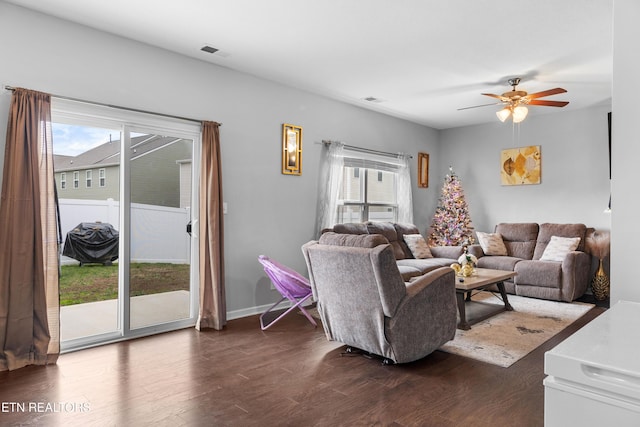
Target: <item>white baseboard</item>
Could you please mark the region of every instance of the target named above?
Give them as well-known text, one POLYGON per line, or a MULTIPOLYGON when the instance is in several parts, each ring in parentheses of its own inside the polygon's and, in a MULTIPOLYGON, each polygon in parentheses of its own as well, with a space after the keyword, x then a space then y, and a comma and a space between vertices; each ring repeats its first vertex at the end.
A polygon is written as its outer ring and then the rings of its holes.
MULTIPOLYGON (((227 314, 227 320, 232 320, 250 316, 264 313, 273 303, 267 304, 238 310, 228 311, 227 314)), ((282 302, 276 307, 273 309, 285 309, 291 307, 292 303, 287 300, 282 302)), ((314 303, 311 299, 306 301, 303 305, 305 307, 314 303)))

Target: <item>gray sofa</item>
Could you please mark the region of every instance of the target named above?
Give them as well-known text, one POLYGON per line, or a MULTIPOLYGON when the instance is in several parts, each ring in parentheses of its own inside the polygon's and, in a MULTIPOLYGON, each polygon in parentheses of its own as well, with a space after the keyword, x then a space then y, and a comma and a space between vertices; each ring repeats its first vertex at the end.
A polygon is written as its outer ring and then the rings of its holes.
POLYGON ((463 247, 457 246, 429 247, 432 257, 428 258, 418 259, 414 258, 413 254, 404 240, 404 235, 409 234, 419 234, 418 228, 412 224, 408 224, 384 222, 373 222, 369 221, 362 223, 354 223, 338 224, 329 230, 325 230, 325 232, 333 232, 342 234, 371 235, 378 234, 383 236, 391 246, 400 272, 404 280, 407 281, 414 277, 420 276, 428 272, 441 267, 447 267, 456 262, 463 252, 463 247))
POLYGON ((507 256, 485 254, 480 245, 470 245, 469 252, 478 258, 478 267, 514 271, 518 274, 510 281, 504 283, 508 293, 551 300, 570 302, 582 296, 589 287, 591 267, 591 256, 585 252, 585 238, 587 234, 587 228, 584 224, 522 223, 500 223, 495 228, 495 232, 500 234, 507 250, 507 256), (552 236, 575 238, 579 237, 580 241, 576 250, 568 253, 561 262, 540 260, 552 236))
POLYGON ((311 241, 302 247, 308 269, 310 281, 327 338, 385 358, 385 362, 406 363, 425 357, 455 336, 457 311, 454 270, 447 267, 435 269, 419 277, 413 277, 410 283, 405 283, 397 267, 395 248, 381 235, 324 233, 318 241, 311 241))

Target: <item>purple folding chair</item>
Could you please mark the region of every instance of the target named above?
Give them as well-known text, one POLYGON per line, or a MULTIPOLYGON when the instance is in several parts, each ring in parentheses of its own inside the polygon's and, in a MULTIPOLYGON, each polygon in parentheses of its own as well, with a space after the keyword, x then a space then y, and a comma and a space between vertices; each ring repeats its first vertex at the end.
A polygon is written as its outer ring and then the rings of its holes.
POLYGON ((299 308, 300 310, 315 327, 317 323, 301 304, 313 295, 308 279, 307 279, 295 271, 261 254, 258 259, 263 266, 265 271, 271 280, 274 286, 283 297, 260 316, 261 329, 265 330, 275 323, 295 308, 299 308), (264 316, 286 299, 290 300, 293 305, 275 319, 265 325, 264 322, 264 316))

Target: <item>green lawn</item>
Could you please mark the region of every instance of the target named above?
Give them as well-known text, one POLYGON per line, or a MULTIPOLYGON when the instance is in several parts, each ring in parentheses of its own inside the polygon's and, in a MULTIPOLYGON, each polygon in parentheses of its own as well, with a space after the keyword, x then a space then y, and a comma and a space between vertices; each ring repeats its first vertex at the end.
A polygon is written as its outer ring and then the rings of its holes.
MULTIPOLYGON (((100 264, 86 264, 82 266, 74 265, 65 265, 61 267, 60 284, 60 302, 61 306, 85 303, 117 298, 118 286, 118 265, 104 266, 100 264)), ((131 263, 130 268, 130 296, 144 295, 179 290, 189 290, 189 274, 190 266, 186 264, 148 263, 131 263)))

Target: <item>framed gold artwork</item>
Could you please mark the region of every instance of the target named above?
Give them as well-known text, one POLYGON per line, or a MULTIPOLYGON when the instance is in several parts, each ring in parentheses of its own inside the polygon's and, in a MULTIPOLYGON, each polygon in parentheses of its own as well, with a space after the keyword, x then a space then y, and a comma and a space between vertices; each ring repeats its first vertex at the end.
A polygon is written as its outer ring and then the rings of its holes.
POLYGON ((502 185, 519 185, 540 184, 541 180, 541 146, 529 146, 502 150, 500 160, 500 173, 502 185))
POLYGON ((418 153, 418 188, 428 188, 429 179, 429 154, 425 153, 418 153))
POLYGON ((301 175, 302 171, 302 127, 289 124, 282 124, 282 173, 290 175, 301 175))

